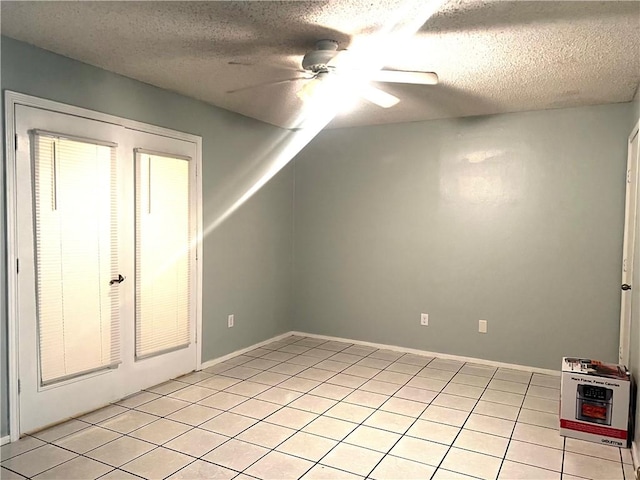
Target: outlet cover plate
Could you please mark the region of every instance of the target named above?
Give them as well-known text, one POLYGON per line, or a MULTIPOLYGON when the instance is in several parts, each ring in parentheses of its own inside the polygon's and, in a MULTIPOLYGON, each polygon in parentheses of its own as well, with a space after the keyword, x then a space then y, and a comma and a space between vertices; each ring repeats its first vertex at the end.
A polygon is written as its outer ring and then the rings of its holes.
POLYGON ((235 315, 231 314, 229 315, 228 316, 228 328, 232 328, 234 325, 234 316, 235 315))
POLYGON ((429 315, 426 313, 422 313, 421 315, 420 324, 423 326, 428 326, 429 315))
POLYGON ((479 333, 487 333, 487 320, 479 320, 479 322, 478 329, 479 333))

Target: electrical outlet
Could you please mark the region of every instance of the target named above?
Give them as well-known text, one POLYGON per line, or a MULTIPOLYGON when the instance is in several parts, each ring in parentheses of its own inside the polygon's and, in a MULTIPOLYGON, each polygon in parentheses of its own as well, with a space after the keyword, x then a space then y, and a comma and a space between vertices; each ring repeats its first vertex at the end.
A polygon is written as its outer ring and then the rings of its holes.
POLYGON ((228 328, 232 328, 234 325, 234 316, 235 315, 231 314, 229 315, 228 316, 228 328))
POLYGON ((479 320, 479 322, 478 329, 479 333, 487 333, 487 320, 479 320))
POLYGON ((421 315, 420 324, 423 326, 428 326, 429 315, 426 313, 422 313, 421 315))

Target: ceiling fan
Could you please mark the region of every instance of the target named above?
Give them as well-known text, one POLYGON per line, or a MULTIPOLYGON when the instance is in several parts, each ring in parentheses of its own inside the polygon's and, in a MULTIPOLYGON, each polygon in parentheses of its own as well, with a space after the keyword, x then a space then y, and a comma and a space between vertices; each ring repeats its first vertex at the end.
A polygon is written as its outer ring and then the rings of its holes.
MULTIPOLYGON (((302 69, 293 69, 285 67, 274 67, 279 69, 290 70, 305 74, 306 75, 244 87, 228 91, 227 93, 233 93, 269 85, 273 85, 305 80, 308 82, 296 94, 304 101, 309 99, 323 85, 335 78, 348 82, 357 77, 360 81, 355 91, 358 95, 375 104, 384 108, 388 108, 399 102, 398 98, 369 84, 368 81, 428 85, 436 85, 438 81, 437 73, 431 72, 380 69, 382 70, 374 70, 360 69, 350 57, 348 50, 338 50, 338 42, 326 39, 317 41, 314 49, 305 54, 301 63, 302 69)), ((237 62, 229 62, 229 64, 250 66, 254 64, 237 62)))

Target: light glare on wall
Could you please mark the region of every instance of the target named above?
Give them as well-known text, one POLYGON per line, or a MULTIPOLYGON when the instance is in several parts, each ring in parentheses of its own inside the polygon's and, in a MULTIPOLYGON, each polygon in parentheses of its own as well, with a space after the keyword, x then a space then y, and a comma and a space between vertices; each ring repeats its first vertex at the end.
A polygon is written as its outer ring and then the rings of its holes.
POLYGON ((495 205, 509 203, 516 201, 522 197, 525 186, 525 166, 521 160, 521 155, 516 152, 499 149, 486 149, 467 152, 441 164, 440 177, 440 191, 443 199, 450 202, 469 204, 491 204, 495 205))

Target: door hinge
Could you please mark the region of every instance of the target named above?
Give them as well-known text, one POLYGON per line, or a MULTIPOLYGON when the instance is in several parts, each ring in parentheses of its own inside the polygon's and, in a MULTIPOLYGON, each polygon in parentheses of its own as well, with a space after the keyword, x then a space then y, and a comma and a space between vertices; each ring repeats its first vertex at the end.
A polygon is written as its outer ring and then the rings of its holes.
POLYGON ((21 392, 21 381, 22 380, 18 379, 18 394, 22 393, 21 392))
POLYGON ((18 149, 18 135, 17 133, 15 134, 14 147, 15 151, 19 150, 18 149))
POLYGON ((627 258, 624 258, 623 261, 623 270, 626 274, 627 270, 627 258))
POLYGON ((19 259, 16 259, 16 273, 19 274, 19 259))
POLYGON ((631 183, 631 171, 629 168, 627 171, 627 183, 631 183))

